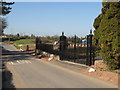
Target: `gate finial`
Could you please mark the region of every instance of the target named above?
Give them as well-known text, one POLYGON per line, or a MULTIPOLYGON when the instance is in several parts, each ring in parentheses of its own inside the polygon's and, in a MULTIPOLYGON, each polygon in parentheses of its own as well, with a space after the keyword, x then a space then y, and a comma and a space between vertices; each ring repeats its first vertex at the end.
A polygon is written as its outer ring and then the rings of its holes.
POLYGON ((90 31, 90 34, 92 34, 92 28, 90 31))
POLYGON ((64 36, 64 32, 62 32, 62 36, 64 36))

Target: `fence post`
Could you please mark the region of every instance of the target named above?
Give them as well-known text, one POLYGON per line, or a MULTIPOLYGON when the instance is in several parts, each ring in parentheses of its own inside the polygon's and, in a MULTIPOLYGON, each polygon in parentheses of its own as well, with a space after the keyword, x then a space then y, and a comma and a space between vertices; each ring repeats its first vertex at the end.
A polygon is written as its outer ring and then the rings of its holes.
POLYGON ((26 46, 26 51, 29 51, 29 45, 26 46))

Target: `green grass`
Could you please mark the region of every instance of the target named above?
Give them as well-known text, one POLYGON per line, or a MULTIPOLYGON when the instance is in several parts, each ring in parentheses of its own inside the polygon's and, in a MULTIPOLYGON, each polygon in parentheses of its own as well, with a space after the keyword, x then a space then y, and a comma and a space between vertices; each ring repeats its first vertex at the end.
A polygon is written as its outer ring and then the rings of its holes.
POLYGON ((5 41, 5 43, 10 43, 23 44, 34 44, 35 43, 35 39, 19 39, 21 40, 11 41, 5 41))
POLYGON ((13 45, 18 49, 20 49, 20 47, 16 45, 13 45))
POLYGON ((13 41, 3 41, 6 43, 13 43, 13 41))

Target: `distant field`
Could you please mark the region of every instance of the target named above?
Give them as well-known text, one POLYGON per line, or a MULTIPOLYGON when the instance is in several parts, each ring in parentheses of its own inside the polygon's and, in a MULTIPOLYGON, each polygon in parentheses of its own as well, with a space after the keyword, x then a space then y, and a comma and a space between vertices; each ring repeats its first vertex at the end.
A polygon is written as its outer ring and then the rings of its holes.
POLYGON ((29 50, 34 50, 35 48, 35 39, 19 39, 21 40, 11 41, 6 41, 3 43, 14 43, 14 45, 17 49, 21 49, 20 48, 24 50, 26 50, 27 44, 29 46, 29 50))
POLYGON ((35 43, 35 39, 19 39, 21 40, 11 41, 5 41, 5 43, 10 43, 23 44, 34 44, 35 43))

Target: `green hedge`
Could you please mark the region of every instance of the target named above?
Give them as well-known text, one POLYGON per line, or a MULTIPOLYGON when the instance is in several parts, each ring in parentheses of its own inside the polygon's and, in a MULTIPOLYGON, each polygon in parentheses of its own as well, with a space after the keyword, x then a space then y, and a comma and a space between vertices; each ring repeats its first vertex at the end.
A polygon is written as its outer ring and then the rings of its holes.
POLYGON ((109 66, 110 69, 116 69, 120 68, 120 2, 103 2, 102 5, 103 5, 102 12, 99 16, 95 19, 94 24, 95 29, 94 34, 94 44, 98 47, 100 47, 100 54, 101 54, 103 58, 105 63, 109 66))

